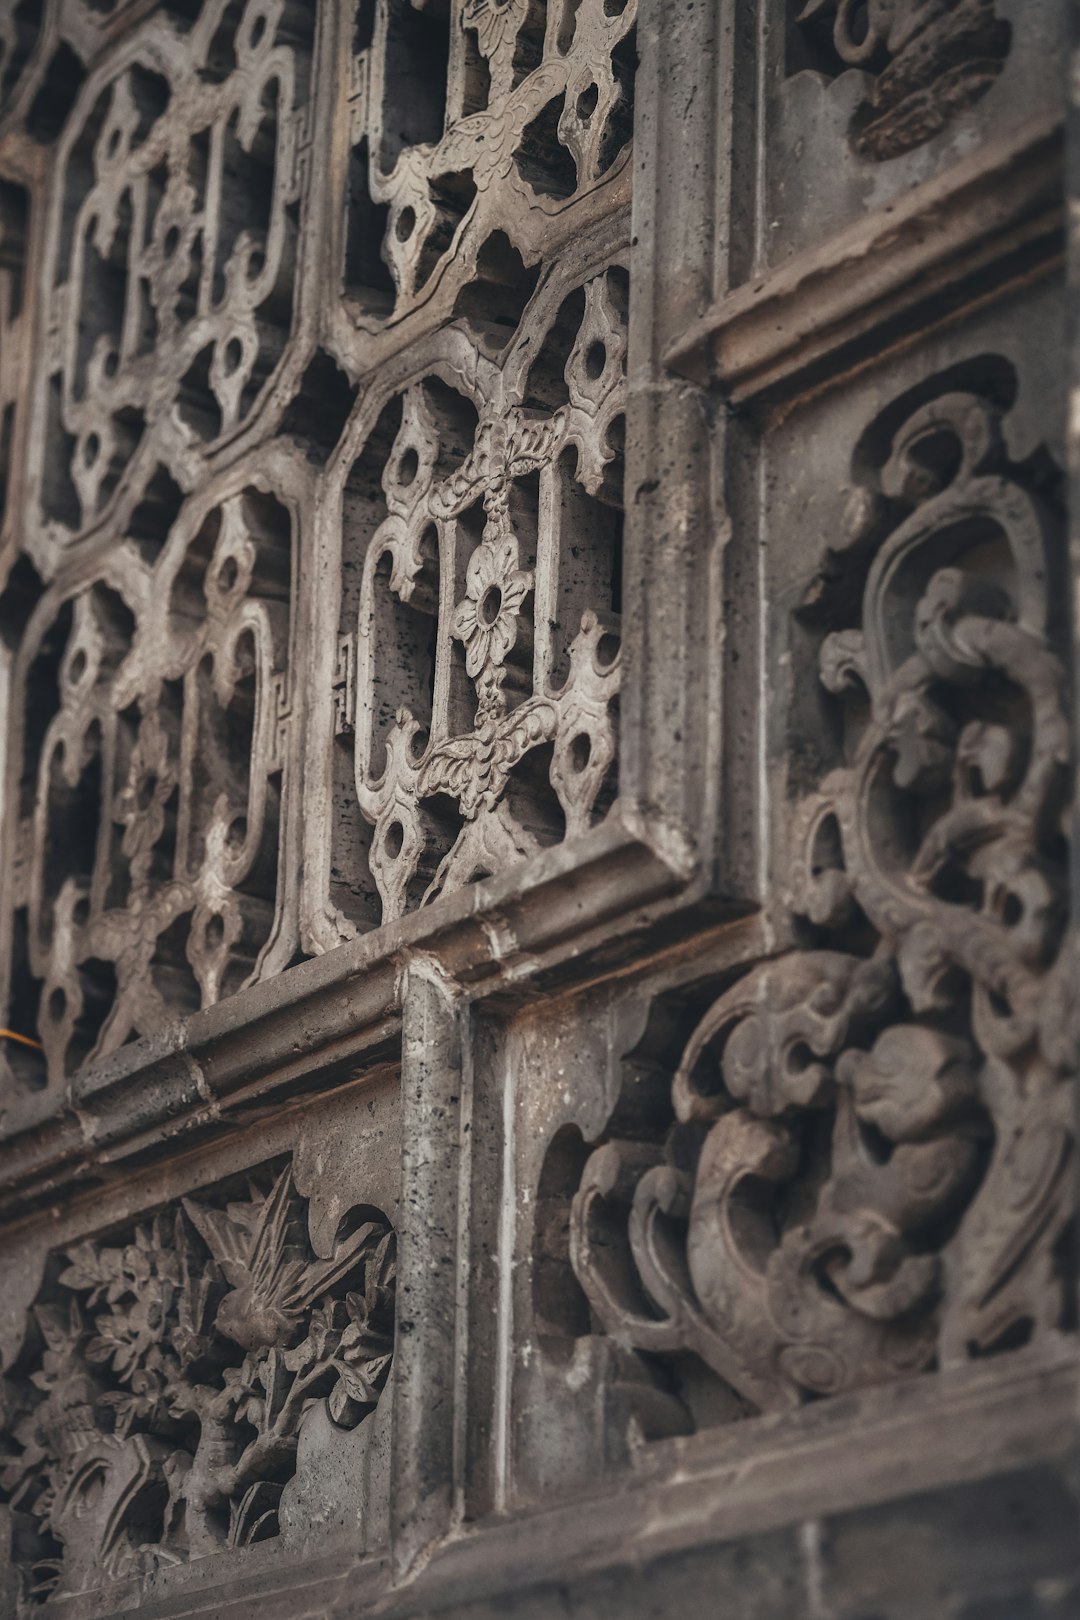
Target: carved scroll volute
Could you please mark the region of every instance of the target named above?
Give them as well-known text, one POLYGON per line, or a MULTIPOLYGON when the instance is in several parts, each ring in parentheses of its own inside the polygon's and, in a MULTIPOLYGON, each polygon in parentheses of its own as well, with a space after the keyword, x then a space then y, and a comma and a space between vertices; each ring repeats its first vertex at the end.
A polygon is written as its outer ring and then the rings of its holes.
POLYGON ((854 116, 850 132, 854 150, 871 161, 892 159, 928 141, 991 88, 1009 55, 1012 33, 1010 22, 999 16, 993 0, 879 0, 807 0, 790 26, 816 34, 819 47, 828 39, 836 70, 855 69, 866 75, 866 93, 854 116))
POLYGON ((1006 559, 988 559, 967 586, 1033 635, 1044 637, 1047 631, 1048 538, 1056 522, 1043 500, 1000 472, 1005 455, 1001 410, 976 395, 950 392, 913 412, 897 434, 889 458, 877 477, 881 496, 912 512, 879 546, 869 572, 864 593, 863 632, 870 688, 879 693, 916 649, 920 617, 914 610, 935 571, 962 564, 965 553, 995 544, 1006 551, 1006 559))
POLYGON ((947 1355, 960 1357, 971 1344, 1006 1342, 1011 1332, 1035 1332, 1057 1316, 1052 1253, 1060 1226, 1071 1133, 1060 1068, 1076 1059, 1042 1039, 1049 1001, 1062 995, 1057 972, 1066 910, 1064 868, 1052 851, 1067 797, 1069 751, 1063 667, 1048 643, 1053 520, 1045 504, 1016 481, 1007 464, 995 412, 980 401, 953 394, 914 415, 881 476, 890 499, 916 502, 914 512, 880 548, 868 577, 865 602, 867 684, 875 714, 847 785, 839 779, 835 806, 842 826, 846 877, 862 910, 894 945, 905 991, 915 1011, 948 1016, 965 984, 970 986, 972 1033, 986 1059, 982 1075, 998 1138, 985 1183, 962 1227, 950 1264, 955 1288, 943 1335, 947 1355), (950 481, 936 488, 919 458, 920 440, 948 434, 960 452, 950 481), (931 803, 947 787, 949 798, 913 849, 897 836, 913 800, 931 803), (966 573, 967 550, 981 544, 978 573, 966 573), (906 644, 888 627, 911 625, 906 644), (953 898, 962 885, 976 900, 953 898))
POLYGON ((994 408, 969 396, 947 395, 909 418, 880 477, 884 493, 916 510, 880 548, 868 576, 865 603, 867 685, 874 711, 849 783, 835 779, 847 878, 861 908, 894 947, 905 992, 916 1011, 954 1018, 966 989, 971 999, 971 1032, 984 1059, 979 1083, 994 1122, 995 1144, 986 1177, 946 1258, 951 1282, 941 1341, 949 1359, 1049 1327, 1061 1314, 1053 1257, 1064 1219, 1072 1130, 1063 1073, 1075 1072, 1076 1052, 1043 1036, 1061 1004, 1066 882, 1060 832, 1069 787, 1065 673, 1049 642, 1058 525, 1046 504, 1023 484, 1007 461, 994 408), (914 847, 895 836, 913 802, 931 804, 948 795, 914 847), (931 477, 919 446, 934 436, 955 446, 950 477, 931 477), (898 644, 889 624, 910 626, 909 641, 898 644))
POLYGON ((616 1145, 601 1148, 586 1175, 574 1217, 579 1234, 574 1261, 594 1309, 610 1333, 640 1348, 692 1348, 751 1405, 765 1409, 796 1402, 804 1393, 832 1394, 926 1367, 934 1354, 940 1269, 936 1256, 921 1252, 922 1236, 969 1195, 981 1169, 983 1135, 968 1047, 926 1028, 891 1026, 881 1031, 868 1054, 859 1048, 895 1007, 895 983, 889 966, 824 952, 782 959, 754 971, 718 1001, 693 1034, 674 1084, 675 1111, 684 1122, 669 1143, 670 1164, 648 1171, 622 1200, 631 1207, 624 1224, 609 1211, 600 1246, 588 1240, 596 1199, 615 1196, 616 1179, 601 1174, 616 1145), (636 1278, 667 1332, 640 1307, 631 1311, 626 1277, 636 1278), (868 1132, 891 1149, 883 1157, 868 1132), (624 1281, 613 1287, 612 1267, 624 1281))
POLYGON ((1052 477, 1011 463, 996 406, 972 394, 946 393, 864 439, 856 462, 864 487, 840 569, 835 547, 804 599, 809 623, 827 613, 832 585, 849 616, 853 578, 865 580, 857 625, 844 617, 821 644, 821 681, 840 704, 854 702, 850 764, 831 771, 796 811, 785 924, 801 945, 754 969, 717 999, 691 1036, 672 1083, 673 1122, 661 1162, 612 1202, 599 1154, 576 1216, 597 1226, 597 1201, 608 1196, 604 1242, 578 1243, 579 1278, 607 1331, 646 1348, 666 1323, 666 1345, 695 1351, 756 1407, 834 1393, 1023 1342, 1060 1325, 1066 1306, 1061 1242, 1070 1216, 1074 1045, 1061 1035, 1068 1022, 1064 820, 1069 788, 1064 672, 1051 642, 1058 626, 1049 586, 1060 564, 1060 528, 1043 493, 1052 477), (652 1306, 626 1306, 629 1276, 652 1306))

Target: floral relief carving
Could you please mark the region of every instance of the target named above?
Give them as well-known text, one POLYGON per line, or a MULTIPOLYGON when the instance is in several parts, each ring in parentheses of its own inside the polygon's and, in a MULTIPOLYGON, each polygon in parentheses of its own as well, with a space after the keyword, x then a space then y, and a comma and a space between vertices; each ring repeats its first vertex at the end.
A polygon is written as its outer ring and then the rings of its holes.
POLYGON ((1010 461, 999 405, 975 392, 939 392, 864 440, 856 465, 876 459, 852 506, 849 532, 806 593, 799 617, 828 631, 820 645, 820 682, 844 720, 849 755, 800 806, 794 825, 795 863, 785 907, 797 947, 754 968, 722 993, 691 1033, 672 1083, 673 1126, 662 1144, 609 1140, 592 1154, 573 1207, 572 1260, 601 1326, 623 1344, 659 1354, 695 1351, 750 1409, 767 1410, 1020 1345, 1054 1331, 1070 1314, 1067 1239, 1073 1204, 1075 1028, 1065 936, 1069 749, 1058 591, 1062 530, 1043 465, 1010 461))
POLYGON ((105 1581, 260 1541, 277 1534, 281 1492, 295 1471, 298 1433, 305 1415, 323 1401, 334 1425, 352 1430, 376 1408, 390 1369, 394 1328, 395 1238, 385 1218, 356 1212, 326 1258, 312 1252, 305 1209, 288 1166, 273 1174, 258 1172, 238 1191, 185 1199, 117 1237, 86 1240, 65 1251, 53 1283, 34 1307, 21 1358, 5 1381, 4 1463, 0 1488, 28 1529, 22 1537, 24 1596, 37 1599, 94 1588, 105 1581))
POLYGON ((854 149, 873 160, 890 159, 930 139, 992 87, 1009 53, 1011 25, 999 16, 993 0, 870 0, 866 5, 853 0, 807 0, 793 25, 818 45, 824 63, 832 73, 856 69, 867 75, 867 91, 855 114, 851 132, 854 149))
MULTIPOLYGON (((563 302, 559 370, 546 383, 554 407, 523 402, 549 361, 535 351, 535 326, 526 326, 498 364, 477 351, 461 331, 440 346, 450 362, 409 385, 393 406, 401 419, 379 472, 385 515, 367 542, 350 647, 356 647, 354 793, 364 819, 373 826, 368 863, 384 922, 476 879, 499 872, 549 844, 588 829, 610 802, 616 750, 615 709, 620 680, 617 598, 625 341, 625 281, 619 269, 601 272, 563 302)), ((320 944, 336 943, 346 918, 337 919, 320 944)))

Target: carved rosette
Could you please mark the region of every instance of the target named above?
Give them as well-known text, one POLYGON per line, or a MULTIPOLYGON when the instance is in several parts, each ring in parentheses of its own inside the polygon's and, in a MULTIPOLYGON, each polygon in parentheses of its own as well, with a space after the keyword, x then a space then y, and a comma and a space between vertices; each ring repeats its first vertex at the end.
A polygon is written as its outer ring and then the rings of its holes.
MULTIPOLYGON (((619 530, 625 355, 625 274, 617 268, 596 274, 560 302, 549 289, 546 319, 538 310, 497 362, 489 359, 458 329, 431 346, 438 358, 378 413, 378 429, 397 423, 379 472, 380 496, 352 475, 346 502, 383 513, 365 545, 354 627, 347 631, 340 668, 355 653, 354 792, 362 814, 373 827, 368 862, 384 922, 590 828, 611 803, 617 739, 619 530)), ((341 915, 313 938, 317 949, 337 943, 350 923, 341 915)), ((351 732, 353 715, 341 704, 338 728, 351 732)), ((379 401, 371 401, 360 418, 374 424, 379 401)), ((368 464, 362 438, 357 467, 368 464)))
POLYGON ((342 1223, 331 1254, 313 1252, 306 1208, 286 1167, 172 1206, 121 1234, 81 1242, 61 1256, 31 1313, 22 1353, 4 1381, 3 1458, 0 1489, 15 1511, 24 1596, 30 1600, 91 1590, 103 1583, 276 1536, 281 1494, 296 1471, 298 1435, 304 1418, 320 1405, 337 1428, 353 1429, 375 1410, 388 1376, 394 1344, 395 1236, 386 1219, 357 1211, 342 1223))
POLYGON ((844 717, 851 755, 801 807, 794 829, 796 858, 787 911, 799 948, 755 968, 720 996, 690 1037, 672 1084, 674 1124, 663 1145, 608 1141, 590 1159, 573 1210, 573 1262, 601 1326, 621 1343, 659 1354, 695 1351, 752 1409, 765 1410, 1020 1345, 1054 1330, 1067 1318, 1070 1283, 1064 1245, 1073 1207, 1074 962, 1065 945, 1069 750, 1059 616, 1060 524, 1040 474, 1009 462, 998 407, 973 393, 938 393, 895 427, 872 482, 855 501, 848 543, 830 554, 801 611, 808 624, 834 623, 821 645, 821 682, 844 717), (857 579, 864 580, 857 623, 846 618, 857 579))

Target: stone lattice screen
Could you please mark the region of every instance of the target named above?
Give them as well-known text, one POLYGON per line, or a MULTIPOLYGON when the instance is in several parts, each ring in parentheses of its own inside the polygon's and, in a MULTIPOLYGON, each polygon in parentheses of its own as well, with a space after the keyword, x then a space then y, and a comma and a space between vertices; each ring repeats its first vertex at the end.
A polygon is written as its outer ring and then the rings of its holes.
POLYGON ((762 1620, 1067 1620, 1076 1605, 1076 970, 1071 917, 1074 608, 1065 170, 1068 42, 1065 0, 0 0, 0 1614, 28 1615, 589 1617, 724 1613, 762 1620))

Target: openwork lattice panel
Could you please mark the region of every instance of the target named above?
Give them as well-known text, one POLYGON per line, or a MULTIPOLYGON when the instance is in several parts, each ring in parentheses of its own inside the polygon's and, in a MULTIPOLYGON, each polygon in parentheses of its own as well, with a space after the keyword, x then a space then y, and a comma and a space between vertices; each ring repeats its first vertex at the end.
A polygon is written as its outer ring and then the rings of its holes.
POLYGON ((283 815, 291 626, 298 500, 281 486, 309 488, 285 454, 264 457, 271 471, 239 467, 215 496, 190 501, 175 517, 159 550, 156 533, 174 490, 160 470, 131 519, 128 539, 109 548, 97 567, 46 592, 34 611, 13 669, 14 753, 9 781, 9 816, 20 858, 4 872, 4 954, 8 969, 7 1023, 28 1033, 36 1026, 45 1055, 9 1053, 28 1084, 58 1081, 88 1055, 107 1053, 134 1034, 160 1032, 176 1018, 282 966, 291 954, 288 926, 282 922, 283 815))
POLYGON ((356 14, 351 99, 351 150, 343 282, 350 317, 369 330, 386 319, 396 323, 434 300, 431 318, 483 309, 513 326, 536 282, 538 265, 580 228, 583 201, 591 209, 625 205, 629 196, 628 162, 633 103, 635 0, 453 0, 415 5, 406 0, 362 0, 356 14))
POLYGON ((420 346, 392 379, 367 394, 346 436, 324 515, 323 543, 329 556, 340 557, 342 588, 334 604, 341 632, 322 724, 312 727, 308 795, 330 826, 327 863, 308 860, 311 939, 317 949, 509 866, 596 823, 615 792, 625 344, 627 276, 617 264, 578 279, 552 275, 527 311, 520 330, 497 361, 489 359, 460 325, 420 346), (337 741, 326 746, 331 717, 337 741))
POLYGON ((280 365, 297 315, 296 260, 315 9, 296 0, 207 0, 195 17, 171 21, 167 10, 122 40, 87 79, 58 144, 42 276, 48 317, 47 362, 40 368, 35 406, 35 472, 45 530, 57 541, 99 523, 125 482, 160 459, 185 489, 198 479, 204 453, 247 425, 280 365))

